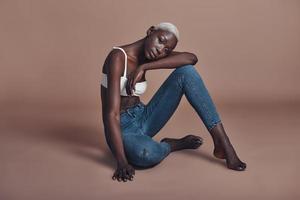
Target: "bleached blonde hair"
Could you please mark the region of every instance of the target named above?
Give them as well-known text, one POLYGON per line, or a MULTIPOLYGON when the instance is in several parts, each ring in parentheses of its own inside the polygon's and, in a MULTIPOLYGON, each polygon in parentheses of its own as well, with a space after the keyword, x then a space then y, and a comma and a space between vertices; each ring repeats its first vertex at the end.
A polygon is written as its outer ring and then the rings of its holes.
POLYGON ((155 26, 154 27, 155 30, 158 30, 159 29, 168 31, 172 33, 176 36, 178 42, 179 40, 179 32, 176 26, 173 24, 169 22, 162 22, 160 23, 155 26))

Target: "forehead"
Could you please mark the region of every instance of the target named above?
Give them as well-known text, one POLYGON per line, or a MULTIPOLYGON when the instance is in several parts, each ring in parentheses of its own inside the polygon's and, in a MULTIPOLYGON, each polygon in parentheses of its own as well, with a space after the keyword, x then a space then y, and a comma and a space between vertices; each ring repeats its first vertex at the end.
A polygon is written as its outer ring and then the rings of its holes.
POLYGON ((172 33, 168 31, 164 30, 159 30, 157 31, 159 36, 163 37, 167 40, 167 44, 171 47, 175 47, 177 43, 177 39, 175 35, 172 33))

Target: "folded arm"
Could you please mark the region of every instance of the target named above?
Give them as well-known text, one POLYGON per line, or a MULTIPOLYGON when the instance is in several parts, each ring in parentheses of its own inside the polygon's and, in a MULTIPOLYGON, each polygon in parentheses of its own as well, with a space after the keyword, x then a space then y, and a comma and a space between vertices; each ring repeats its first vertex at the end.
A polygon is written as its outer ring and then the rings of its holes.
POLYGON ((141 68, 146 71, 148 70, 159 69, 165 69, 176 68, 185 65, 190 64, 195 65, 198 61, 197 57, 195 54, 187 52, 180 52, 172 51, 169 56, 147 63, 143 63, 145 64, 141 65, 141 68))

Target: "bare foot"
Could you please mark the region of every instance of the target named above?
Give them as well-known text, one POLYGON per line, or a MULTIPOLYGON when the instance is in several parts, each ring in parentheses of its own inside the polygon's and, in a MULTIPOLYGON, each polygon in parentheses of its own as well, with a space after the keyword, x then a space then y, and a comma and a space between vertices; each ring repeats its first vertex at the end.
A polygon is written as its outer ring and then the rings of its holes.
POLYGON ((246 169, 246 163, 242 162, 238 157, 236 154, 236 153, 231 144, 229 144, 227 148, 226 146, 225 149, 220 145, 215 145, 214 152, 213 151, 214 156, 220 159, 226 159, 226 163, 228 168, 231 169, 239 171, 242 171, 246 169))
POLYGON ((243 171, 245 170, 247 166, 246 163, 245 163, 241 161, 237 158, 238 159, 234 159, 230 161, 227 161, 227 166, 230 170, 231 169, 238 171, 243 171))
POLYGON ((215 148, 213 153, 215 157, 222 159, 226 159, 226 163, 228 168, 234 170, 240 171, 244 171, 245 170, 247 165, 239 159, 227 135, 225 131, 222 123, 218 123, 214 128, 210 130, 210 133, 213 138, 215 148))
POLYGON ((243 171, 245 170, 247 166, 246 163, 242 162, 238 157, 232 145, 229 142, 229 145, 224 148, 225 152, 226 162, 228 168, 234 170, 239 171, 243 171))
POLYGON ((193 135, 188 135, 184 137, 179 139, 171 138, 165 138, 160 141, 161 142, 166 142, 170 144, 171 148, 171 152, 186 149, 195 149, 199 148, 202 144, 203 143, 203 139, 201 137, 193 135))

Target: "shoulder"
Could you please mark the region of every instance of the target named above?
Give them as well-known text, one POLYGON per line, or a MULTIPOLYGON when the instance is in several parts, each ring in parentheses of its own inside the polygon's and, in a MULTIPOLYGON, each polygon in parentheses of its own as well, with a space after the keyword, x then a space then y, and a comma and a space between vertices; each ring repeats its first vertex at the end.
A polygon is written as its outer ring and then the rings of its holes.
POLYGON ((110 72, 115 72, 119 74, 123 71, 125 64, 125 56, 123 52, 121 50, 117 49, 112 49, 109 53, 107 57, 108 65, 107 71, 110 72))
POLYGON ((109 52, 108 57, 110 61, 125 61, 125 56, 123 52, 119 49, 113 49, 109 52))

